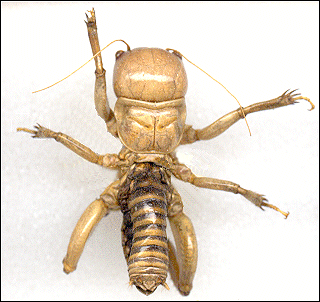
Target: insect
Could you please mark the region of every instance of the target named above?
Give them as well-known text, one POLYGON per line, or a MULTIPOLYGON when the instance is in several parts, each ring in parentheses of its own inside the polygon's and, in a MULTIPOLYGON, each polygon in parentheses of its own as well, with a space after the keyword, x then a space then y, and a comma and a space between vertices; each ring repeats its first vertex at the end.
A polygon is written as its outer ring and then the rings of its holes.
MULTIPOLYGON (((75 270, 89 235, 97 223, 111 211, 121 210, 123 214, 122 235, 123 250, 128 266, 130 283, 143 293, 149 295, 160 285, 167 287, 166 280, 170 262, 178 273, 178 288, 182 295, 190 294, 197 265, 197 243, 194 229, 190 219, 183 213, 183 205, 180 195, 171 183, 171 176, 199 187, 230 192, 241 195, 260 208, 268 207, 280 212, 287 218, 287 214, 268 202, 262 195, 246 189, 235 183, 224 180, 197 176, 186 166, 179 162, 173 151, 181 144, 190 144, 199 140, 209 140, 219 135, 248 114, 264 110, 277 108, 295 103, 299 100, 306 99, 314 107, 310 100, 296 93, 287 91, 277 98, 235 110, 227 114, 203 129, 197 129, 185 124, 186 116, 186 108, 185 97, 187 89, 187 77, 180 52, 153 48, 137 48, 130 50, 117 52, 114 70, 113 85, 117 99, 114 111, 109 108, 106 91, 106 80, 101 53, 95 57, 96 77, 94 100, 98 115, 105 121, 108 131, 122 142, 123 147, 119 154, 97 154, 79 142, 63 133, 53 131, 39 125, 35 126, 35 130, 21 128, 17 130, 32 133, 34 138, 52 138, 61 143, 85 159, 106 168, 117 169, 120 173, 119 179, 110 184, 99 197, 89 205, 79 220, 71 236, 66 256, 63 261, 64 272, 69 273, 75 270), (166 236, 166 221, 169 221, 175 239, 176 253, 166 236)), ((100 51, 94 9, 87 18, 87 29, 94 56, 100 51)))

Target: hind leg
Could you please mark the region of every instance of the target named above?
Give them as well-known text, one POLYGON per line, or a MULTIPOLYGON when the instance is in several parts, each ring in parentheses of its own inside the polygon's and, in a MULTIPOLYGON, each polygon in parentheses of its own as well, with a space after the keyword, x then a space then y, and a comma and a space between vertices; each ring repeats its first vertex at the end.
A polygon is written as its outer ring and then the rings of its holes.
POLYGON ((117 191, 119 180, 109 185, 105 191, 100 195, 100 198, 91 203, 84 212, 80 218, 71 236, 70 241, 68 247, 67 254, 63 260, 64 272, 68 274, 68 273, 73 272, 76 268, 78 262, 85 246, 85 244, 89 236, 92 232, 94 228, 103 217, 108 214, 110 210, 117 210, 119 207, 116 200, 117 191))
POLYGON ((193 281, 197 265, 197 244, 195 232, 191 221, 183 212, 183 207, 180 195, 174 189, 171 202, 169 205, 168 216, 170 224, 175 240, 177 252, 177 259, 175 256, 174 250, 171 244, 169 246, 169 253, 171 262, 170 265, 173 271, 173 279, 177 278, 178 288, 181 294, 187 296, 190 292, 192 288, 192 281, 193 281))

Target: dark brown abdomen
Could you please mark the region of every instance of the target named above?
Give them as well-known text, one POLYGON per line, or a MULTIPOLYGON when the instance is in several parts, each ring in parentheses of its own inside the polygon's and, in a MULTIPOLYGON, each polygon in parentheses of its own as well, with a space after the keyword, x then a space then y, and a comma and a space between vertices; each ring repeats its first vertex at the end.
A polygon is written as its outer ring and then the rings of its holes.
POLYGON ((148 295, 154 291, 159 284, 164 284, 167 276, 169 262, 166 230, 167 202, 170 195, 170 186, 168 177, 163 168, 152 163, 139 163, 130 171, 126 180, 119 192, 119 199, 124 217, 122 229, 122 242, 125 255, 128 265, 130 283, 135 285, 139 290, 148 295))

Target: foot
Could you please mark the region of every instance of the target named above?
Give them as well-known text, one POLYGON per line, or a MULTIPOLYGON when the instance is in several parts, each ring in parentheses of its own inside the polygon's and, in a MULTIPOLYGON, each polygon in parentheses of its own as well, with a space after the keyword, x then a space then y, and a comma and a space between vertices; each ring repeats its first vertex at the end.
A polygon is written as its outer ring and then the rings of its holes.
POLYGON ((93 10, 88 10, 88 13, 90 13, 90 15, 89 17, 86 13, 86 18, 88 20, 84 22, 87 24, 87 27, 95 27, 96 29, 96 20, 94 8, 91 9, 93 10))
POLYGON ((27 132, 33 134, 32 138, 55 138, 57 137, 57 133, 38 124, 35 126, 33 127, 37 130, 33 130, 26 128, 17 128, 17 131, 22 131, 27 132))
POLYGON ((314 104, 309 100, 311 99, 302 96, 298 93, 292 94, 298 90, 296 89, 291 91, 288 90, 283 93, 279 98, 279 104, 280 102, 282 106, 298 103, 297 101, 301 99, 307 100, 311 105, 311 109, 309 109, 309 111, 313 110, 315 108, 314 104))

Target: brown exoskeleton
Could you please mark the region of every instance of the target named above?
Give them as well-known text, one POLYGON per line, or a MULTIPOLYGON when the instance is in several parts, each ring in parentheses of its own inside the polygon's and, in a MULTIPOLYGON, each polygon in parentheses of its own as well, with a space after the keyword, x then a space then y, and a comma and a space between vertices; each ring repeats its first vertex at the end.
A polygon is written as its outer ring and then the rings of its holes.
MULTIPOLYGON (((120 173, 120 178, 108 186, 98 199, 91 203, 79 220, 72 234, 66 256, 63 261, 64 271, 69 273, 75 270, 88 237, 96 224, 112 210, 121 210, 123 214, 122 237, 123 250, 128 266, 130 282, 146 295, 150 294, 161 284, 167 287, 166 280, 170 261, 178 274, 178 289, 184 296, 190 293, 197 264, 197 244, 194 229, 190 220, 183 212, 183 205, 180 195, 172 185, 170 179, 172 175, 195 186, 240 194, 257 206, 273 208, 287 217, 288 213, 283 212, 267 202, 263 195, 247 190, 232 182, 206 177, 198 177, 187 167, 179 162, 174 153, 175 149, 182 144, 189 144, 199 140, 207 140, 218 136, 249 113, 295 104, 300 99, 308 99, 288 91, 277 98, 232 111, 205 128, 196 130, 185 124, 186 114, 185 96, 187 89, 187 78, 180 53, 156 48, 138 48, 131 50, 117 52, 114 70, 113 86, 117 99, 114 112, 109 108, 106 92, 106 81, 101 54, 95 57, 96 72, 95 95, 95 104, 98 114, 106 123, 108 131, 114 136, 119 138, 124 146, 119 154, 111 154, 99 155, 72 138, 62 133, 53 131, 38 125, 35 131, 20 127, 18 130, 32 133, 34 138, 53 138, 87 160, 107 168, 118 169, 120 173), (177 258, 167 239, 166 230, 166 221, 168 217, 176 244, 177 258)), ((87 27, 93 54, 97 54, 100 50, 94 11, 90 11, 91 16, 87 18, 87 27)))

